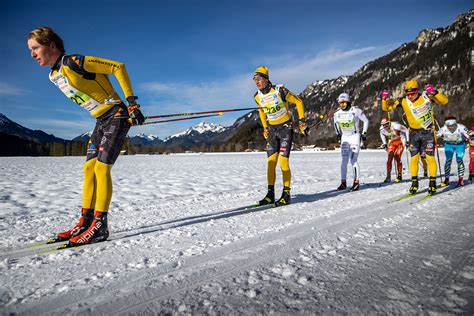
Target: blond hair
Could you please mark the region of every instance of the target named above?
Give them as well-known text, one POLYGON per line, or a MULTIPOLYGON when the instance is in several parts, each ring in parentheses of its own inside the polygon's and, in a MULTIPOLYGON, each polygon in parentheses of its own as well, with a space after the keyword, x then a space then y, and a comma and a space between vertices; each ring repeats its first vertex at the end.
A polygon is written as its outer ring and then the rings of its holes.
POLYGON ((41 27, 31 31, 28 35, 28 39, 35 39, 39 44, 44 46, 48 46, 52 43, 56 43, 55 44, 57 48, 61 53, 65 53, 64 45, 63 41, 55 31, 49 27, 41 27))

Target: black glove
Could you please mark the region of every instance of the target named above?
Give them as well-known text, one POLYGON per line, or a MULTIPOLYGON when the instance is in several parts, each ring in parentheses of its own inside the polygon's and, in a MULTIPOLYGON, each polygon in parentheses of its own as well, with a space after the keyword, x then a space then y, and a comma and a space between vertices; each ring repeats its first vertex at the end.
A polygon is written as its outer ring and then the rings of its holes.
POLYGON ((382 144, 381 147, 382 149, 387 150, 387 144, 382 144))
POLYGON ((128 111, 129 117, 129 122, 133 125, 141 125, 145 122, 145 117, 143 115, 140 110, 140 105, 135 102, 139 98, 135 96, 131 96, 127 97, 127 99, 128 104, 129 102, 128 111))
POLYGON ((367 135, 364 131, 364 133, 362 133, 361 138, 363 142, 364 140, 364 143, 367 139, 367 135))
POLYGON ((340 145, 341 143, 341 135, 337 134, 337 141, 340 145))

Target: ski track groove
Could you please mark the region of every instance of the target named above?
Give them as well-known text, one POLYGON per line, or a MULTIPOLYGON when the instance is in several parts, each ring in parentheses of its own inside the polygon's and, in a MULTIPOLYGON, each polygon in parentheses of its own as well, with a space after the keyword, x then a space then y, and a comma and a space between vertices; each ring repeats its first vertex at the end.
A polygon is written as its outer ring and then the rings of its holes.
MULTIPOLYGON (((309 241, 330 236, 330 240, 335 240, 340 233, 353 231, 357 228, 383 219, 414 211, 403 208, 399 210, 386 206, 393 204, 393 197, 374 201, 359 207, 346 209, 328 218, 317 218, 302 224, 296 224, 282 231, 278 231, 243 241, 239 241, 204 254, 184 259, 182 264, 177 267, 175 263, 169 263, 145 272, 136 272, 137 277, 130 277, 133 281, 119 280, 105 289, 100 289, 100 298, 97 298, 94 288, 87 293, 65 294, 22 308, 20 313, 32 312, 36 315, 43 314, 83 313, 106 314, 127 314, 147 304, 193 288, 208 281, 235 273, 239 271, 284 257, 297 250, 309 241), (177 275, 184 274, 183 281, 178 280, 169 285, 153 287, 144 286, 144 282, 148 284, 160 283, 160 279, 169 274, 177 275), (222 259, 231 256, 238 257, 233 260, 222 260, 225 264, 211 265, 205 265, 214 261, 218 262, 222 259), (125 295, 121 283, 126 283, 127 293, 125 295), (370 207, 370 216, 361 211, 366 211, 370 207), (249 259, 249 253, 251 258, 262 258, 260 259, 249 259), (203 274, 203 270, 211 270, 203 274), (104 299, 105 294, 109 299, 104 299)), ((209 220, 212 216, 231 213, 244 210, 248 212, 263 210, 260 208, 251 208, 247 206, 227 211, 215 212, 204 216, 209 220)), ((412 201, 408 200, 394 202, 401 207, 408 207, 412 201)), ((150 232, 157 232, 165 229, 158 225, 150 232)), ((346 194, 360 194, 364 191, 352 192, 346 194)), ((298 204, 283 206, 290 209, 298 204)), ((327 203, 327 199, 322 199, 321 204, 327 203)), ((132 237, 141 234, 136 232, 132 237)), ((98 243, 87 247, 102 244, 98 243)))
MULTIPOLYGON (((66 248, 72 250, 77 250, 83 247, 97 247, 101 245, 115 241, 128 239, 145 234, 147 234, 194 224, 213 219, 218 219, 222 217, 232 216, 265 210, 270 208, 270 206, 255 207, 250 205, 225 211, 221 211, 182 218, 174 219, 155 224, 148 225, 125 231, 121 231, 116 233, 105 242, 86 245, 78 247, 66 248)), ((0 254, 0 260, 6 259, 17 260, 24 257, 35 255, 43 255, 43 252, 54 249, 62 244, 68 243, 66 241, 49 244, 44 244, 40 243, 18 248, 1 253, 0 254)))

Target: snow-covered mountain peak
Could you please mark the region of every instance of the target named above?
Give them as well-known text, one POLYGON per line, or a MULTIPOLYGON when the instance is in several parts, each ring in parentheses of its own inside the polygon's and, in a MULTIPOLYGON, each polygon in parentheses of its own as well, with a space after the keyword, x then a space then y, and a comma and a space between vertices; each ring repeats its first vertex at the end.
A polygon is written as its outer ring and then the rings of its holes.
POLYGON ((91 131, 87 131, 89 132, 86 132, 80 135, 79 137, 91 137, 91 136, 93 132, 91 131))
POLYGON ((146 139, 150 141, 159 140, 159 137, 157 135, 151 134, 138 133, 139 134, 136 134, 132 137, 136 137, 146 139))
POLYGON ((193 134, 216 133, 220 133, 226 130, 226 127, 222 126, 223 125, 213 123, 201 122, 193 127, 189 128, 183 132, 169 136, 164 140, 167 141, 173 138, 177 138, 187 136, 193 134))
POLYGON ((4 114, 0 113, 0 126, 10 124, 12 121, 5 116, 4 114))
POLYGON ((205 132, 221 132, 225 130, 225 127, 221 126, 223 125, 212 123, 208 123, 202 122, 200 123, 194 127, 194 130, 201 134, 205 132))

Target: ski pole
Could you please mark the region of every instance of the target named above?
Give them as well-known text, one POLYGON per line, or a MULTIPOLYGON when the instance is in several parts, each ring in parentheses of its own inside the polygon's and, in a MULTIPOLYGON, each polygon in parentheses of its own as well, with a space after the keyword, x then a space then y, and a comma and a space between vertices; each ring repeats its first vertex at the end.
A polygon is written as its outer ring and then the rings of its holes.
POLYGON ((443 178, 442 178, 440 161, 439 154, 437 138, 436 133, 436 127, 435 123, 437 123, 437 122, 434 117, 434 107, 431 108, 432 114, 432 126, 434 138, 436 154, 437 154, 438 166, 440 178, 441 182, 443 182, 443 178))
POLYGON ((204 115, 189 117, 173 119, 163 120, 148 122, 144 122, 142 125, 156 124, 170 122, 186 120, 197 119, 201 118, 218 116, 222 116, 222 113, 217 113, 219 114, 204 115))
POLYGON ((316 123, 315 123, 307 128, 308 130, 308 135, 310 134, 312 129, 317 127, 321 125, 322 123, 326 122, 326 121, 334 116, 334 111, 330 111, 325 114, 319 114, 318 116, 320 119, 321 120, 316 123))
MULTIPOLYGON (((389 129, 390 127, 389 134, 389 140, 388 144, 389 146, 391 141, 392 143, 392 133, 391 116, 390 111, 391 110, 387 109, 387 117, 390 125, 389 129)), ((392 162, 389 163, 392 164, 392 162)))
POLYGON ((407 150, 405 150, 406 154, 407 166, 407 170, 410 170, 410 165, 409 161, 408 148, 404 148, 407 150))
POLYGON ((217 110, 213 110, 197 112, 180 113, 168 114, 161 115, 145 116, 145 119, 160 118, 174 117, 183 116, 189 116, 206 114, 217 113, 223 113, 230 112, 243 111, 258 110, 258 108, 239 108, 237 109, 231 109, 217 110))

